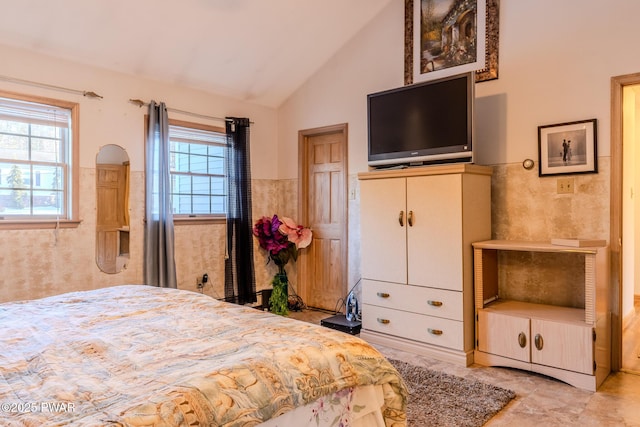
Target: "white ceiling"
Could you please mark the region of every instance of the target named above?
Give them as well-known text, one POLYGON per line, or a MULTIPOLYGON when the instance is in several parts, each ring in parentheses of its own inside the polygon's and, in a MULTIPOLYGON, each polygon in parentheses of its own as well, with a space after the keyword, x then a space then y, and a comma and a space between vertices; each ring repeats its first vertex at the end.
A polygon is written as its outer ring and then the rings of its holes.
POLYGON ((22 48, 57 57, 125 73, 190 87, 276 108, 392 0, 0 0, 0 44, 22 48))

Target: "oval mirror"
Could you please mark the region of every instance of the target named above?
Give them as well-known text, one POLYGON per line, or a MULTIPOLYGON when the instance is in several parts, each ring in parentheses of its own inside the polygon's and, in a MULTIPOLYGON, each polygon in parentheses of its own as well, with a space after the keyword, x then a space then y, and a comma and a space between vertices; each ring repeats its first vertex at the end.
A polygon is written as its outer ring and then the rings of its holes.
POLYGON ((101 271, 108 273, 117 273, 125 269, 130 259, 129 247, 129 158, 126 152, 122 147, 110 144, 102 147, 96 158, 96 189, 97 211, 96 234, 96 262, 101 271))

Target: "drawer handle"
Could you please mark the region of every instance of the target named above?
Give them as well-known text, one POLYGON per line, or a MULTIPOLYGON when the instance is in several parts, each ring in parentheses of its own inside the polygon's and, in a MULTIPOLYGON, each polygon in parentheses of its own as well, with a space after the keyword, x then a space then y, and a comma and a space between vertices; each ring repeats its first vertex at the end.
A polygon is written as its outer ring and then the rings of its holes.
POLYGON ((390 294, 385 292, 377 292, 377 296, 383 298, 389 298, 390 296, 390 294))
POLYGON ((534 338, 534 342, 535 346, 538 350, 542 350, 544 345, 542 336, 540 334, 536 334, 536 335, 534 338))
POLYGON ((521 332, 518 336, 518 341, 519 345, 521 348, 525 348, 526 346, 527 341, 526 334, 523 332, 521 332))
POLYGON ((382 324, 389 324, 390 322, 390 320, 381 318, 377 318, 377 321, 382 324))
POLYGON ((428 328, 428 332, 432 334, 433 335, 442 335, 444 331, 436 329, 428 328))
POLYGON ((440 301, 429 300, 427 301, 428 305, 430 305, 436 307, 440 307, 444 304, 440 301))

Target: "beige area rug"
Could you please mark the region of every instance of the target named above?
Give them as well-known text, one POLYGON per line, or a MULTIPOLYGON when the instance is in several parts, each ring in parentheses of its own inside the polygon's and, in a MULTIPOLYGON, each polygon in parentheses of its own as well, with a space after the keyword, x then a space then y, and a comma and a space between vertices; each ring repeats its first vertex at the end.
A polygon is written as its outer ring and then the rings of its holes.
POLYGON ((405 381, 410 394, 407 410, 408 427, 421 427, 436 426, 477 427, 483 425, 515 397, 515 392, 474 380, 455 376, 412 365, 398 360, 390 360, 405 381))

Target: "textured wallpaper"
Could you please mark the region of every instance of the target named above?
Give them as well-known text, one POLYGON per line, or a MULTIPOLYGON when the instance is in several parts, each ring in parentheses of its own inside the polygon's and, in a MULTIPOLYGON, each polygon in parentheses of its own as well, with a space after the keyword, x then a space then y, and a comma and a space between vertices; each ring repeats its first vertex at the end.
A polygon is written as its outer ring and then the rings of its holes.
MULTIPOLYGON (((131 258, 126 269, 116 274, 102 274, 95 262, 95 236, 96 214, 95 169, 80 170, 80 216, 83 221, 77 229, 0 231, 2 242, 0 246, 0 301, 38 298, 70 291, 92 289, 119 284, 142 283, 143 206, 144 200, 143 172, 132 172, 130 208, 131 226, 131 258)), ((492 181, 492 205, 493 239, 548 240, 554 237, 577 237, 609 239, 609 157, 599 159, 599 174, 574 175, 576 192, 568 195, 556 193, 556 177, 538 177, 537 170, 525 171, 519 163, 495 166, 492 181)), ((224 293, 224 255, 225 227, 221 224, 208 225, 176 225, 176 260, 179 288, 197 290, 197 280, 206 272, 211 279, 202 292, 219 299, 224 293)), ((254 180, 252 187, 254 221, 264 215, 290 216, 298 222, 298 179, 282 180, 254 180)), ((359 185, 356 175, 349 175, 349 187, 356 198, 349 199, 349 288, 360 279, 359 244, 359 185)), ((531 294, 534 299, 543 299, 547 290, 533 286, 534 280, 542 273, 540 260, 531 260, 533 274, 514 266, 513 272, 506 269, 500 273, 510 283, 509 294, 531 294)), ((267 263, 266 254, 253 239, 257 289, 268 288, 276 267, 267 263)), ((578 283, 581 279, 576 266, 565 268, 561 265, 553 267, 578 283)), ((561 297, 565 301, 578 301, 580 297, 577 284, 561 297)), ((291 283, 297 285, 295 265, 289 264, 287 270, 291 283)), ((557 276, 552 268, 548 274, 557 276)))
POLYGON ((80 168, 80 217, 82 221, 78 228, 51 230, 20 230, 0 231, 3 243, 0 249, 0 266, 2 273, 0 280, 0 301, 7 301, 37 298, 75 290, 88 290, 112 285, 130 283, 142 283, 141 259, 142 239, 142 211, 143 207, 142 172, 131 172, 130 220, 131 250, 132 257, 126 269, 119 274, 106 274, 100 271, 96 263, 96 212, 95 169, 80 168))
MULTIPOLYGON (((494 239, 503 239, 537 241, 549 241, 554 238, 572 238, 609 239, 610 185, 610 158, 600 157, 598 167, 600 172, 596 174, 565 175, 560 177, 573 177, 575 185, 575 194, 557 194, 557 180, 559 176, 538 177, 537 167, 528 172, 519 164, 495 166, 492 181, 492 233, 494 239)), ((500 255, 499 280, 500 285, 499 292, 501 298, 579 308, 584 308, 584 256, 560 255, 522 252, 522 253, 502 251, 500 255)))
POLYGON ((494 174, 492 178, 492 234, 495 239, 505 239, 542 241, 554 238, 574 238, 609 239, 610 229, 610 157, 599 157, 598 162, 599 173, 539 177, 537 167, 527 172, 520 163, 514 164, 494 166, 494 174), (575 193, 569 194, 557 194, 557 181, 558 177, 570 177, 574 179, 575 193))

